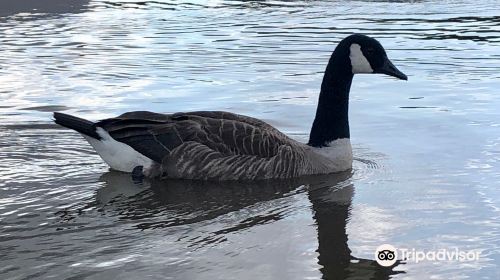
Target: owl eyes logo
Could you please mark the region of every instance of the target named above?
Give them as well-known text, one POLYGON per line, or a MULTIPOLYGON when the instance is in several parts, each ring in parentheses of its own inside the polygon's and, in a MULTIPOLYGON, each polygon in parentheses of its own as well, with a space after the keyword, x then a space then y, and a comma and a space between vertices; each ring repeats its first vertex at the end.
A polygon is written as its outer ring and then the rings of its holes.
POLYGON ((397 252, 396 248, 389 244, 383 244, 376 249, 375 254, 375 258, 378 264, 386 267, 391 266, 396 263, 397 259, 397 252))
POLYGON ((395 252, 393 251, 388 250, 384 250, 379 252, 378 253, 378 259, 381 260, 393 260, 395 256, 395 252))

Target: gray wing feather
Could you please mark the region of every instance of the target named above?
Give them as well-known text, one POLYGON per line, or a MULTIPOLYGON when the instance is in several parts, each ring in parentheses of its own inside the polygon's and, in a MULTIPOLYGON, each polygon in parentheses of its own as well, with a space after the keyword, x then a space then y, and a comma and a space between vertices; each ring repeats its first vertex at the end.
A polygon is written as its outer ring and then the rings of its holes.
POLYGON ((148 157, 161 164, 163 171, 167 172, 168 176, 182 178, 226 179, 250 178, 248 177, 263 178, 275 174, 271 177, 290 177, 297 172, 296 165, 303 152, 297 142, 289 138, 270 125, 258 119, 220 111, 206 111, 170 114, 159 114, 150 112, 141 111, 127 113, 118 117, 101 121, 96 125, 104 128, 115 140, 123 142, 148 157))
POLYGON ((168 177, 177 178, 212 180, 244 180, 297 177, 301 175, 299 167, 306 166, 303 154, 304 151, 300 149, 294 149, 290 146, 285 145, 280 147, 277 154, 269 158, 265 158, 249 155, 228 155, 218 152, 203 144, 190 141, 181 145, 165 158, 161 165, 161 173, 168 174, 168 177))

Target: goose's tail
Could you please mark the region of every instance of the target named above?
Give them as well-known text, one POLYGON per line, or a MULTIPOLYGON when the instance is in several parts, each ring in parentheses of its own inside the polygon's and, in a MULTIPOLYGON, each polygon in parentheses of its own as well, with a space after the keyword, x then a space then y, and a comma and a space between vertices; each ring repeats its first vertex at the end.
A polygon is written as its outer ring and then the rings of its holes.
POLYGON ((53 113, 55 123, 60 125, 74 130, 85 135, 92 137, 98 140, 102 138, 96 133, 96 126, 93 122, 67 114, 56 112, 53 113))

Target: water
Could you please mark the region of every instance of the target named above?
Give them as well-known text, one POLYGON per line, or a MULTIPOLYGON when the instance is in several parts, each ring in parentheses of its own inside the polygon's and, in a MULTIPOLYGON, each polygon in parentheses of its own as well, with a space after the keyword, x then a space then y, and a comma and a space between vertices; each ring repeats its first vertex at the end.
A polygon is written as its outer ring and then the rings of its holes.
POLYGON ((499 89, 500 83, 500 14, 497 1, 163 1, 45 1, 45 6, 26 0, 16 4, 0 3, 0 164, 0 279, 316 279, 320 278, 383 279, 500 279, 500 136, 499 89), (306 141, 314 114, 322 75, 332 49, 341 38, 358 31, 379 38, 394 63, 410 77, 408 83, 376 75, 357 75, 353 82, 350 107, 351 134, 356 158, 352 172, 329 177, 253 184, 221 184, 178 181, 133 183, 129 176, 111 171, 78 134, 51 124, 51 111, 63 111, 95 120, 134 110, 169 112, 197 110, 225 110, 262 118, 298 140, 306 141), (405 261, 392 268, 382 268, 374 262, 374 248, 384 243, 420 250, 455 249, 480 251, 478 261, 405 261))

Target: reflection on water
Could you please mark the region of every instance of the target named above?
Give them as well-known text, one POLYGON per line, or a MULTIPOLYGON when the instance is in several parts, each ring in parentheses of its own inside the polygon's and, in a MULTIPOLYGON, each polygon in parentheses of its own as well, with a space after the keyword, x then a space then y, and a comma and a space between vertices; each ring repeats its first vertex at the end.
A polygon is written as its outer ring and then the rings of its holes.
POLYGON ((500 275, 500 193, 497 186, 500 176, 499 100, 500 30, 497 1, 136 1, 25 0, 0 2, 0 106, 0 279, 92 278, 142 279, 154 274, 173 279, 367 279, 410 279, 447 278, 498 279, 500 275), (351 93, 350 118, 355 161, 352 173, 332 177, 250 184, 220 184, 180 181, 133 183, 128 175, 107 171, 107 167, 80 136, 51 123, 51 111, 64 111, 96 120, 132 110, 167 112, 198 110, 227 110, 264 119, 300 141, 305 141, 314 115, 322 73, 336 42, 355 31, 378 37, 400 69, 411 75, 405 85, 374 74, 355 77, 351 93), (374 249, 383 243, 422 250, 451 247, 482 252, 477 262, 404 262, 386 270, 374 263, 374 249))
POLYGON ((277 202, 295 195, 306 194, 311 204, 318 237, 318 262, 322 267, 323 279, 389 279, 390 275, 401 272, 379 266, 374 260, 358 258, 352 255, 347 242, 346 224, 349 218, 349 208, 355 191, 351 180, 352 172, 287 180, 273 180, 256 183, 221 182, 223 183, 176 180, 143 182, 141 187, 134 183, 130 175, 116 172, 107 172, 99 179, 105 182, 104 187, 98 190, 96 195, 97 209, 95 201, 80 209, 73 209, 71 214, 64 210, 62 219, 69 220, 69 216, 82 213, 89 209, 95 209, 111 216, 117 215, 121 221, 134 222, 134 227, 144 230, 161 228, 165 229, 185 226, 213 220, 254 207, 262 210, 249 217, 241 219, 234 224, 226 224, 220 229, 215 230, 189 245, 195 247, 227 241, 226 235, 236 234, 241 231, 251 231, 252 227, 272 223, 286 218, 290 206, 277 202))

